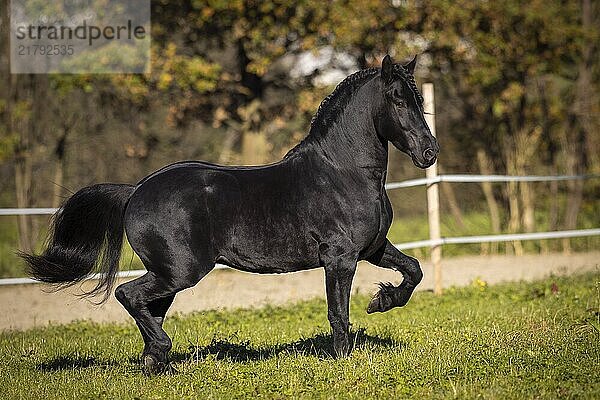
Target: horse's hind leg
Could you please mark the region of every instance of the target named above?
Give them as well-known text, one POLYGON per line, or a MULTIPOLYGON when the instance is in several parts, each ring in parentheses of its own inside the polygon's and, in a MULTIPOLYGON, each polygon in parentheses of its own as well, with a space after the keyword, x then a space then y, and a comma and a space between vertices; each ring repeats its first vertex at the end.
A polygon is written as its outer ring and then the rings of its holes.
POLYGON ((170 338, 162 328, 162 321, 164 317, 157 308, 151 306, 156 302, 160 302, 174 296, 167 291, 167 285, 154 272, 149 272, 143 276, 121 285, 115 290, 115 296, 134 319, 144 340, 145 345, 142 357, 147 372, 158 372, 166 367, 168 363, 168 354, 172 345, 170 338))
POLYGON ((168 278, 151 270, 142 277, 120 285, 115 292, 116 297, 134 319, 144 340, 145 345, 142 357, 144 368, 147 373, 156 373, 164 371, 168 366, 168 354, 172 345, 171 340, 162 327, 165 315, 177 292, 194 285, 211 270, 212 266, 203 268, 199 268, 192 273, 186 268, 187 273, 179 275, 173 274, 173 270, 168 274, 168 278))
POLYGON ((397 288, 390 283, 380 283, 380 289, 374 296, 370 302, 367 309, 367 313, 384 312, 395 307, 402 307, 408 302, 414 290, 422 279, 423 273, 417 260, 401 252, 386 239, 386 243, 376 252, 366 260, 371 263, 380 267, 393 269, 401 272, 404 278, 401 284, 397 288))

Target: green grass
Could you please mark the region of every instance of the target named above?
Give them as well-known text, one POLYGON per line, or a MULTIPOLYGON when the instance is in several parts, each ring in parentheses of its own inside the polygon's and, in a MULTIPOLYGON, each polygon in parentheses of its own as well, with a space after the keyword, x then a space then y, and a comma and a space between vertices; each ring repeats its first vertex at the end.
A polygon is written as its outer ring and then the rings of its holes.
POLYGON ((287 306, 222 312, 213 311, 169 318, 165 328, 173 337, 175 366, 179 372, 173 376, 144 377, 136 361, 142 345, 134 324, 98 324, 84 322, 27 331, 0 333, 0 394, 3 399, 22 398, 117 398, 121 399, 200 398, 351 398, 356 399, 421 398, 486 398, 511 399, 600 398, 600 273, 589 274, 530 283, 508 284, 490 287, 478 280, 471 287, 448 290, 442 298, 423 292, 418 293, 404 309, 368 316, 364 311, 369 298, 354 296, 351 311, 356 343, 352 357, 332 360, 324 300, 314 300, 287 306))

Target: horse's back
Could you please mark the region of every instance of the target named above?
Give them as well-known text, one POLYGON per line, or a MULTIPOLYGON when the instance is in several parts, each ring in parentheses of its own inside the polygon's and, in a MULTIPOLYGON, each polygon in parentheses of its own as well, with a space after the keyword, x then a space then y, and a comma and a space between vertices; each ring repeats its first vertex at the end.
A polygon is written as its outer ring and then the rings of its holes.
POLYGON ((190 249, 195 257, 217 259, 239 269, 260 272, 282 272, 318 266, 317 245, 310 235, 310 229, 305 229, 307 210, 302 209, 306 204, 301 201, 301 195, 297 193, 298 183, 281 164, 259 167, 226 167, 200 162, 184 162, 165 167, 140 182, 131 197, 125 213, 125 226, 128 238, 133 248, 141 257, 161 259, 184 246, 190 249), (152 252, 160 254, 146 254, 152 252))
POLYGON ((221 229, 226 226, 228 217, 235 213, 236 204, 239 204, 239 190, 235 178, 225 171, 203 163, 179 163, 163 168, 139 182, 131 196, 124 215, 124 224, 127 237, 133 248, 143 260, 148 259, 151 263, 166 262, 176 251, 189 250, 197 257, 207 259, 215 255, 211 238, 217 233, 222 235, 221 229))

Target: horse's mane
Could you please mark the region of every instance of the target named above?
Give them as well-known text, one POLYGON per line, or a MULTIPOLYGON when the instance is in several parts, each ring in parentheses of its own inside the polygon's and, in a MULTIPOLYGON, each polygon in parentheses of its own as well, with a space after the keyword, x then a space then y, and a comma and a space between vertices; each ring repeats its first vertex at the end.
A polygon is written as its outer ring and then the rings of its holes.
MULTIPOLYGON (((330 94, 323 99, 318 108, 311 121, 309 135, 302 140, 299 145, 293 148, 285 155, 284 159, 296 153, 304 142, 310 141, 310 139, 325 133, 333 122, 334 123, 341 114, 343 109, 348 103, 358 88, 359 88, 376 75, 380 73, 381 68, 367 68, 369 69, 360 70, 350 75, 340 82, 330 94)), ((394 64, 392 72, 394 78, 403 80, 412 92, 417 101, 418 105, 422 107, 423 102, 423 98, 418 89, 413 76, 401 64, 394 64)))
MULTIPOLYGON (((356 90, 381 71, 381 68, 370 68, 368 69, 360 70, 350 75, 340 82, 330 94, 323 99, 311 121, 310 133, 315 129, 326 129, 339 115, 341 110, 349 101, 356 90)), ((393 68, 393 74, 394 78, 403 80, 409 87, 415 96, 419 105, 423 105, 423 98, 418 89, 414 77, 401 64, 395 64, 393 68)))
POLYGON ((350 75, 340 82, 330 94, 323 99, 311 121, 311 132, 316 128, 327 128, 337 117, 339 113, 334 111, 340 111, 350 100, 354 92, 371 78, 377 74, 380 70, 379 68, 371 68, 360 70, 350 75))
POLYGON ((402 65, 396 64, 395 63, 393 72, 394 76, 403 80, 409 87, 415 96, 417 101, 417 104, 422 107, 424 100, 422 96, 417 87, 416 82, 413 75, 406 70, 402 65))

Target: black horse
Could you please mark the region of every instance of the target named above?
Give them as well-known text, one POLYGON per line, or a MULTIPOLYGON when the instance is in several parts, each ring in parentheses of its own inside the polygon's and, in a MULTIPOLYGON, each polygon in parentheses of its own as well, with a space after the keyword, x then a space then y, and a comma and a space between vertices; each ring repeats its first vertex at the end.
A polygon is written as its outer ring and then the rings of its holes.
POLYGON ((141 360, 147 372, 159 372, 168 366, 168 356, 172 343, 162 326, 165 315, 177 292, 195 285, 219 263, 244 271, 260 273, 281 273, 305 270, 321 266, 325 269, 328 316, 333 333, 334 350, 338 356, 349 355, 349 298, 357 261, 366 260, 375 265, 400 271, 404 279, 400 285, 383 284, 368 306, 367 313, 382 312, 405 305, 423 276, 418 261, 400 252, 385 238, 392 221, 392 209, 384 187, 387 172, 388 142, 409 155, 417 167, 426 168, 435 162, 439 148, 424 119, 422 100, 413 77, 416 58, 405 66, 396 64, 386 55, 380 68, 362 70, 347 77, 324 99, 312 121, 309 135, 278 163, 258 167, 221 166, 199 161, 184 161, 167 166, 145 178, 136 185, 118 184, 100 184, 84 188, 68 199, 54 217, 52 236, 42 255, 22 254, 33 278, 62 287, 80 281, 97 270, 105 273, 91 294, 103 293, 106 300, 114 283, 119 262, 124 230, 133 249, 139 256, 147 270, 146 275, 116 287, 115 295, 137 323, 145 344, 141 360))

